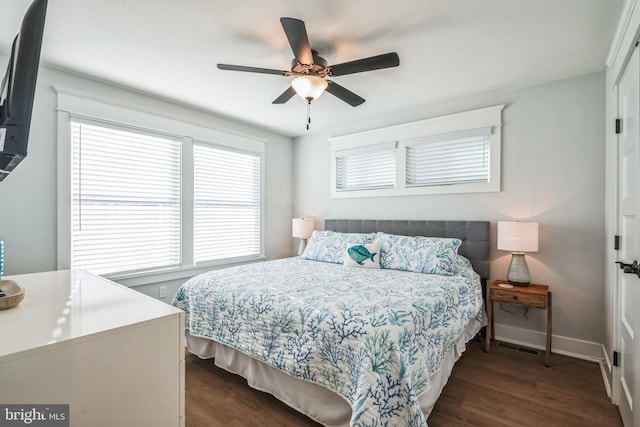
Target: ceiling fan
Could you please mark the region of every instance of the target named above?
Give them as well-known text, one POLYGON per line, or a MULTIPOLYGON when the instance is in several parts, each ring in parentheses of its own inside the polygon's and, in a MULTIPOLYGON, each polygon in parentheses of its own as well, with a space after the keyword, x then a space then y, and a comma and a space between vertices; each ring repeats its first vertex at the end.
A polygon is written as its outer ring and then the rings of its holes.
POLYGON ((393 52, 329 66, 324 58, 320 57, 317 52, 311 49, 304 22, 298 19, 283 17, 280 20, 286 36, 294 54, 290 71, 234 65, 224 64, 217 64, 218 68, 222 70, 238 71, 296 77, 292 80, 290 87, 274 100, 272 104, 284 104, 296 94, 310 102, 320 96, 325 90, 354 107, 366 102, 363 98, 335 82, 327 79, 327 77, 335 77, 350 74, 398 66, 399 62, 398 54, 393 52))

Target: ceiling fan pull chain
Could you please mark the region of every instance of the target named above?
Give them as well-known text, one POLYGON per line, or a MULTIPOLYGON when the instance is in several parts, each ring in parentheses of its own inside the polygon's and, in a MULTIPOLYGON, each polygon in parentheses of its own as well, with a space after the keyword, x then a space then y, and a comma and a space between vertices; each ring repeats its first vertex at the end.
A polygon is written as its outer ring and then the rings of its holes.
POLYGON ((309 130, 311 121, 310 112, 311 98, 308 98, 307 111, 307 122, 306 129, 309 130))

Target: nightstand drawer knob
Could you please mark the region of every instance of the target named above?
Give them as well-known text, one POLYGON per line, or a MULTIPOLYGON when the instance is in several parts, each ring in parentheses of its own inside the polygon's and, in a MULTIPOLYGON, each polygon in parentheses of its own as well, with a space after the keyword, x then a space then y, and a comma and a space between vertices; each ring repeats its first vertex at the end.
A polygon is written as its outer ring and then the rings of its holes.
POLYGON ((516 296, 515 294, 512 298, 513 300, 517 300, 518 298, 517 294, 516 296))

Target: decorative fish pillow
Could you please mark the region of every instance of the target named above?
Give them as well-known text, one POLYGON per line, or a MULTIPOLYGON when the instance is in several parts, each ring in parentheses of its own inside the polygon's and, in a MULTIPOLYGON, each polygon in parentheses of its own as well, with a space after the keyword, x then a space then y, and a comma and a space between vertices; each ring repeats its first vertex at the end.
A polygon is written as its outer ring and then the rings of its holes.
POLYGON ((346 247, 346 251, 343 263, 344 267, 352 267, 365 268, 380 269, 380 249, 381 245, 378 243, 347 243, 346 247))

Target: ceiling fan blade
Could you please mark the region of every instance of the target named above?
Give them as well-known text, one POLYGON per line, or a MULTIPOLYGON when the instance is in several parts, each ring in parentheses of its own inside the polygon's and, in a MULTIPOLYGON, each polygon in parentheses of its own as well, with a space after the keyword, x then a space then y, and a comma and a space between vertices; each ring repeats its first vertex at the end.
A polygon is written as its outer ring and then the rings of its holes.
POLYGON ((296 94, 295 90, 290 86, 288 86, 290 87, 286 90, 277 98, 271 103, 275 104, 284 104, 296 94))
POLYGON ((330 66, 330 71, 329 75, 334 76, 339 76, 356 73, 392 67, 399 66, 399 57, 397 53, 394 52, 375 56, 338 64, 330 66))
POLYGON ((354 107, 358 106, 365 102, 365 99, 361 98, 361 97, 340 85, 332 81, 327 80, 328 84, 326 91, 332 94, 350 105, 354 107))
POLYGON ((258 73, 280 75, 285 76, 290 72, 280 70, 252 67, 235 65, 223 64, 217 64, 217 67, 222 70, 237 71, 258 73))
POLYGON ((301 64, 309 65, 313 64, 313 57, 309 42, 305 25, 303 21, 293 18, 282 17, 280 20, 284 31, 286 35, 295 57, 301 64))

